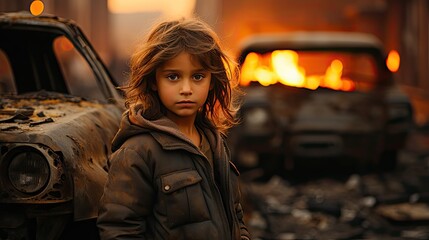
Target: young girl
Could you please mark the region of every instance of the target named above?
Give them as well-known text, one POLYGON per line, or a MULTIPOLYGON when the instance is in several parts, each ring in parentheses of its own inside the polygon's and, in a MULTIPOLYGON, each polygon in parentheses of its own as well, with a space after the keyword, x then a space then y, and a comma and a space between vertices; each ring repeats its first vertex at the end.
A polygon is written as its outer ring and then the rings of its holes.
POLYGON ((236 79, 237 68, 231 62, 221 48, 216 34, 202 21, 195 19, 184 19, 179 21, 171 21, 160 23, 150 33, 142 48, 135 53, 131 59, 131 72, 129 84, 125 88, 127 110, 123 117, 120 128, 113 142, 113 154, 110 160, 109 176, 101 202, 98 223, 101 239, 212 239, 217 240, 240 239, 251 239, 243 220, 238 179, 238 171, 230 161, 229 151, 225 143, 224 132, 235 123, 234 114, 237 109, 234 103, 232 81, 236 79))

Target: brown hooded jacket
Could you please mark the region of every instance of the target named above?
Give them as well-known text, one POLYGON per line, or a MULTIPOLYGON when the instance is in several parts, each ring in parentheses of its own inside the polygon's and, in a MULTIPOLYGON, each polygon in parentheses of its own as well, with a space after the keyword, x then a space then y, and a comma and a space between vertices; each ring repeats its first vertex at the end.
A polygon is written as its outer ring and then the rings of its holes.
POLYGON ((164 117, 156 120, 150 121, 139 115, 126 112, 123 117, 120 128, 113 142, 113 154, 110 160, 109 177, 101 202, 98 221, 101 239, 173 239, 177 240, 208 239, 218 240, 239 239, 250 239, 249 234, 243 220, 238 179, 238 171, 230 161, 229 153, 223 138, 219 132, 203 129, 212 150, 214 164, 212 168, 206 156, 183 134, 172 121, 164 117))

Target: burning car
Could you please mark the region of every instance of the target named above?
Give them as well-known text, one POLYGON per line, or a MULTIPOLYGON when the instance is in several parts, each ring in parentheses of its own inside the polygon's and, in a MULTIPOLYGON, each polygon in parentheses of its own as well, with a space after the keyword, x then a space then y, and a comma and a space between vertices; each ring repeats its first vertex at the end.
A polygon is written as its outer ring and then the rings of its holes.
POLYGON ((244 173, 248 170, 263 170, 262 174, 271 175, 302 168, 318 170, 323 168, 338 169, 366 170, 376 168, 385 170, 395 168, 398 151, 404 146, 407 135, 413 121, 412 108, 409 100, 394 81, 390 66, 398 68, 399 60, 397 54, 395 59, 388 59, 380 41, 371 35, 361 33, 317 32, 296 32, 285 34, 257 35, 246 40, 242 46, 239 61, 241 68, 241 77, 240 84, 245 92, 242 108, 239 114, 242 123, 230 131, 230 139, 234 160, 244 173))
POLYGON ((0 21, 0 113, 0 239, 98 239, 98 234, 95 223, 98 209, 98 204, 107 176, 106 166, 108 157, 111 153, 110 143, 118 128, 122 112, 123 100, 106 68, 89 42, 77 25, 72 21, 53 16, 33 16, 27 13, 1 13, 0 21))

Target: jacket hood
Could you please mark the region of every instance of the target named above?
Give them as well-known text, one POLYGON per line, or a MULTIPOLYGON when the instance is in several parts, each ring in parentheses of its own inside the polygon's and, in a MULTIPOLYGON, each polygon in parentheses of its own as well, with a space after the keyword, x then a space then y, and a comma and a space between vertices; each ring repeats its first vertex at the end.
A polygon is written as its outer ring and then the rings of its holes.
MULTIPOLYGON (((140 110, 136 112, 128 110, 123 113, 120 127, 112 142, 112 151, 116 151, 130 137, 140 134, 149 133, 157 140, 164 149, 176 149, 183 148, 188 151, 198 154, 200 154, 198 147, 193 144, 191 140, 180 131, 175 123, 165 116, 154 120, 149 120, 143 117, 140 110)), ((218 149, 221 145, 221 137, 220 133, 206 128, 207 129, 202 129, 207 137, 211 147, 213 150, 218 149)))

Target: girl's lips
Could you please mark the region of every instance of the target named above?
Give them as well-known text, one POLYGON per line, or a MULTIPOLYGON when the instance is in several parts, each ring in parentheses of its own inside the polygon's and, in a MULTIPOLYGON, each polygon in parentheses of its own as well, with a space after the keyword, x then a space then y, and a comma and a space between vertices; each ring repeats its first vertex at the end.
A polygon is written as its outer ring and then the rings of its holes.
POLYGON ((178 104, 185 103, 186 104, 191 103, 195 103, 193 101, 189 100, 181 100, 183 101, 179 101, 178 104))
POLYGON ((191 101, 181 101, 177 102, 177 105, 184 106, 190 106, 195 105, 195 102, 191 101))

